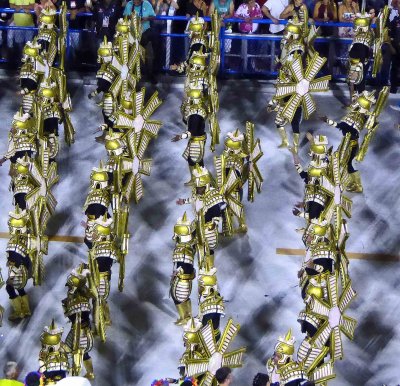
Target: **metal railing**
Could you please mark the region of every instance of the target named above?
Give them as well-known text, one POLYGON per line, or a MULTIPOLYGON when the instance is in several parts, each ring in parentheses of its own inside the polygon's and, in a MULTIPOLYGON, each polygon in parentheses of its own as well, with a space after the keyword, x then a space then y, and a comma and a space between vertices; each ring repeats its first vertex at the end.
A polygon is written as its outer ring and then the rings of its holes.
MULTIPOLYGON (((221 46, 221 60, 220 71, 221 75, 229 75, 234 74, 239 75, 274 76, 277 72, 275 57, 280 53, 279 47, 282 36, 271 34, 256 34, 228 33, 224 24, 221 28, 220 38, 221 46)), ((80 66, 96 68, 96 52, 98 41, 94 28, 85 28, 80 30, 74 29, 68 29, 66 46, 67 52, 67 63, 70 68, 75 68, 80 66)), ((166 21, 160 34, 162 38, 162 67, 167 72, 171 64, 184 60, 189 44, 188 33, 172 33, 172 23, 187 23, 189 18, 182 16, 157 16, 155 20, 166 21)), ((317 51, 328 57, 326 72, 332 73, 334 78, 344 78, 348 47, 352 40, 348 38, 341 38, 334 36, 328 37, 317 37, 315 41, 317 51)), ((37 27, 23 27, 4 24, 0 26, 0 45, 1 53, 5 54, 16 45, 21 49, 23 44, 37 33, 37 27)), ((333 27, 351 27, 353 23, 321 22, 315 22, 316 26, 333 27)), ((231 18, 223 20, 225 24, 243 23, 243 19, 231 18)), ((254 19, 252 23, 263 24, 273 24, 270 19, 254 19)), ((92 18, 92 12, 81 12, 76 17, 92 18)), ((15 9, 5 8, 0 8, 0 13, 14 13, 15 9)), ((15 55, 9 55, 7 59, 1 55, 0 62, 12 61, 15 55)), ((286 24, 287 20, 281 20, 279 24, 286 24)), ((205 17, 207 22, 211 18, 205 17)))

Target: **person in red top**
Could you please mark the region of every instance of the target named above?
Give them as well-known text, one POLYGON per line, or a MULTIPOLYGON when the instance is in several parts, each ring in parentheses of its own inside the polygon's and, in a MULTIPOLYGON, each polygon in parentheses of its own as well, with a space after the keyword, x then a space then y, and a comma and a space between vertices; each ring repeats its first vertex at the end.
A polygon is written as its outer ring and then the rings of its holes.
MULTIPOLYGON (((320 22, 338 22, 337 8, 334 0, 319 0, 315 5, 313 13, 313 20, 320 22)), ((316 49, 321 56, 329 58, 325 64, 323 70, 328 71, 328 73, 332 73, 335 54, 335 45, 333 41, 328 43, 316 43, 315 46, 316 49)), ((319 35, 327 37, 331 36, 336 35, 336 27, 328 26, 319 26, 319 35)))
MULTIPOLYGON (((321 0, 316 3, 314 8, 313 17, 315 21, 324 22, 335 22, 338 20, 336 3, 332 0, 321 0)), ((333 32, 333 27, 327 27, 321 26, 320 28, 322 36, 332 36, 333 32)))

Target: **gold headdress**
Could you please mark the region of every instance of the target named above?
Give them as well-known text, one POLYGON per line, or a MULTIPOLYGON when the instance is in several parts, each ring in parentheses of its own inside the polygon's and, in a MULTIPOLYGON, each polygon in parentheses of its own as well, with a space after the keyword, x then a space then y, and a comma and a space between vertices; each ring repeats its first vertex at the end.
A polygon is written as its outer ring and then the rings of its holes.
POLYGON ((290 328, 289 330, 285 337, 279 337, 274 349, 275 353, 278 357, 278 362, 277 360, 278 365, 283 365, 291 361, 294 353, 294 347, 295 339, 292 335, 292 332, 290 328))
POLYGON ((105 147, 108 153, 114 154, 117 155, 121 155, 123 152, 125 147, 122 138, 122 134, 117 132, 115 132, 110 129, 107 134, 105 138, 105 147))
POLYGON ((203 47, 201 47, 200 50, 194 51, 192 55, 189 60, 189 68, 192 70, 197 70, 197 71, 205 69, 205 68, 207 64, 207 57, 210 55, 206 52, 203 52, 203 47))
POLYGON ((35 38, 33 41, 27 41, 25 45, 23 50, 23 54, 31 57, 35 58, 39 56, 39 52, 41 47, 37 42, 35 38))
POLYGON ((186 345, 191 345, 199 343, 199 332, 202 327, 202 324, 199 319, 192 317, 191 317, 189 321, 187 323, 183 328, 184 332, 183 335, 183 339, 186 345))
POLYGON ((205 20, 201 17, 198 16, 198 12, 196 15, 196 16, 191 18, 190 21, 188 29, 191 32, 197 33, 201 33, 203 30, 205 26, 205 20))
POLYGON ((50 326, 45 326, 45 327, 40 337, 42 344, 49 346, 54 346, 58 345, 61 341, 61 337, 63 332, 63 328, 61 326, 60 328, 56 326, 54 319, 53 318, 50 326))
POLYGON ((33 118, 27 113, 23 113, 22 107, 13 117, 12 124, 13 127, 19 129, 24 130, 28 130, 34 127, 35 123, 33 118))
POLYGON ((39 17, 39 23, 50 27, 55 24, 56 11, 55 9, 48 7, 41 9, 41 13, 39 17))
POLYGON ((102 188, 103 187, 107 186, 109 178, 107 171, 107 170, 106 166, 105 168, 102 161, 101 160, 98 168, 96 167, 92 168, 92 171, 90 177, 92 184, 96 185, 100 184, 102 188))
POLYGON ((40 89, 39 87, 38 93, 39 97, 41 97, 49 99, 55 98, 57 95, 57 84, 53 82, 52 82, 50 78, 45 78, 40 84, 40 89))
POLYGON ((102 43, 101 43, 97 52, 99 57, 105 58, 103 57, 108 57, 112 56, 113 52, 113 50, 112 43, 107 41, 107 37, 105 35, 102 43))
POLYGON ((365 90, 359 95, 356 101, 356 102, 360 107, 361 108, 367 111, 369 111, 371 109, 372 105, 376 103, 376 100, 374 96, 375 92, 375 90, 369 92, 365 90))
POLYGON ((313 142, 310 147, 310 151, 315 154, 320 155, 326 154, 327 152, 328 139, 327 136, 322 135, 318 135, 313 137, 313 142))
POLYGON ((202 187, 210 185, 211 182, 211 178, 209 173, 207 169, 197 164, 196 165, 192 173, 195 180, 195 186, 198 187, 202 187))
POLYGON ((355 19, 354 18, 354 23, 355 29, 360 28, 368 28, 371 24, 371 18, 369 14, 367 13, 357 13, 355 19))
POLYGON ((29 213, 25 210, 20 210, 19 206, 18 205, 15 207, 15 211, 11 212, 9 212, 9 218, 8 223, 10 234, 14 234, 19 233, 24 234, 26 233, 26 229, 29 219, 29 213))
POLYGON ((129 33, 130 29, 130 21, 126 18, 119 18, 116 27, 116 31, 121 34, 125 34, 129 33))
MULTIPOLYGON (((239 131, 241 130, 237 129, 233 132, 228 132, 225 141, 225 146, 236 153, 241 151, 243 147, 244 135, 239 131)), ((246 156, 245 152, 244 154, 243 152, 243 156, 246 156)))
POLYGON ((94 234, 96 234, 100 236, 100 237, 105 236, 107 237, 111 235, 112 231, 111 226, 112 228, 113 220, 112 218, 107 218, 107 214, 102 217, 100 217, 94 220, 94 234))
POLYGON ((189 236, 190 240, 192 238, 191 236, 194 231, 194 222, 188 220, 186 212, 184 212, 183 216, 178 219, 174 227, 174 239, 178 237, 181 239, 189 236))

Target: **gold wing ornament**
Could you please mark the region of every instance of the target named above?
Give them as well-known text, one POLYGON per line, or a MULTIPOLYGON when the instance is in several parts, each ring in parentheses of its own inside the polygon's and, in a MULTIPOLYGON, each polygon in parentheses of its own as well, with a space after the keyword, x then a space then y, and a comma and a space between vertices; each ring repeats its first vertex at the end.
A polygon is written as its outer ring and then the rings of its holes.
POLYGON ((301 55, 295 54, 293 61, 286 61, 285 66, 288 70, 289 82, 280 82, 276 84, 276 91, 275 98, 279 100, 290 96, 288 102, 284 102, 284 107, 281 115, 291 122, 298 107, 302 106, 305 119, 309 119, 310 115, 316 111, 316 105, 311 95, 315 92, 323 92, 329 90, 329 80, 332 80, 330 75, 318 78, 314 78, 322 68, 327 59, 323 58, 316 54, 309 61, 305 69, 303 66, 301 55))
POLYGON ((263 178, 260 171, 258 167, 258 162, 263 155, 260 143, 260 139, 255 139, 254 132, 254 123, 250 122, 246 122, 245 146, 246 152, 249 156, 249 161, 247 177, 248 183, 248 191, 247 200, 253 203, 255 190, 260 194, 263 181, 263 178))
POLYGON ((128 65, 135 78, 138 80, 141 78, 141 63, 144 62, 145 54, 145 48, 140 45, 141 35, 142 35, 141 18, 133 11, 131 15, 130 24, 130 32, 129 36, 130 50, 128 65))
POLYGON ((219 99, 217 87, 216 76, 211 74, 209 79, 208 98, 208 104, 209 112, 208 116, 209 120, 209 128, 211 136, 211 141, 210 148, 213 153, 215 150, 215 146, 220 143, 220 128, 217 116, 219 109, 219 99))
POLYGON ((375 38, 373 48, 373 60, 372 77, 376 78, 377 74, 381 71, 383 61, 382 54, 382 47, 384 43, 389 43, 390 45, 389 29, 387 26, 387 22, 390 12, 388 5, 386 5, 381 11, 376 19, 375 24, 376 25, 375 32, 375 38))
POLYGON ((44 234, 49 219, 54 213, 57 202, 51 190, 54 185, 58 182, 59 178, 57 171, 57 164, 54 162, 49 163, 48 147, 45 140, 41 140, 42 143, 40 155, 41 159, 36 159, 32 164, 31 170, 32 178, 35 182, 36 188, 32 189, 26 196, 26 200, 31 219, 32 231, 30 254, 32 260, 34 285, 41 285, 44 277, 44 272, 43 255, 47 254, 48 242, 48 238, 44 234))
POLYGON ((60 8, 59 17, 59 31, 58 40, 59 62, 59 68, 62 70, 66 69, 65 68, 66 46, 67 32, 68 28, 67 13, 67 8, 66 3, 64 0, 60 8))
POLYGON ((129 205, 124 204, 114 213, 114 231, 116 238, 116 243, 120 253, 118 254, 119 270, 119 277, 118 288, 121 293, 124 287, 125 267, 125 258, 128 253, 129 247, 129 241, 130 235, 128 230, 129 212, 129 205))
POLYGON ((352 200, 343 194, 344 191, 350 181, 350 178, 347 170, 348 160, 349 159, 351 150, 350 145, 350 134, 348 133, 342 140, 338 150, 333 153, 330 157, 330 166, 332 178, 334 196, 333 197, 333 205, 334 231, 335 239, 339 240, 342 229, 343 213, 349 218, 351 217, 352 207, 352 200))
POLYGON ((79 376, 81 371, 83 360, 84 351, 80 348, 81 326, 81 312, 77 312, 72 327, 73 331, 72 352, 72 376, 79 376))
POLYGON ((314 44, 315 40, 318 36, 319 30, 319 26, 318 28, 313 24, 309 26, 307 33, 304 40, 305 45, 307 54, 307 60, 309 61, 317 53, 314 47, 314 44))
POLYGON ((389 94, 389 87, 385 85, 379 93, 375 106, 374 110, 369 114, 365 127, 367 129, 367 133, 364 137, 358 153, 355 159, 359 162, 363 161, 368 150, 369 145, 375 134, 377 130, 379 125, 378 118, 384 108, 388 98, 389 94))
POLYGON ((220 64, 220 40, 219 38, 221 26, 220 16, 219 18, 218 14, 216 9, 211 16, 211 31, 209 37, 210 58, 209 65, 209 73, 215 77, 218 72, 220 64))
MULTIPOLYGON (((0 327, 2 326, 2 322, 4 313, 4 306, 3 308, 0 304, 0 327)), ((5 284, 5 283, 2 276, 1 269, 0 267, 0 290, 5 284)))
POLYGON ((50 79, 55 81, 57 85, 59 99, 60 103, 60 107, 61 111, 64 130, 64 139, 69 147, 75 140, 75 131, 69 114, 72 110, 72 103, 70 95, 67 89, 66 75, 63 70, 52 67, 50 70, 50 79))
POLYGON ((94 256, 93 249, 89 250, 89 270, 90 272, 89 281, 91 288, 92 293, 95 295, 93 301, 92 314, 92 318, 94 322, 94 333, 98 336, 103 343, 106 341, 106 330, 104 310, 103 301, 102 297, 98 293, 97 288, 99 288, 100 282, 100 275, 97 263, 94 256))

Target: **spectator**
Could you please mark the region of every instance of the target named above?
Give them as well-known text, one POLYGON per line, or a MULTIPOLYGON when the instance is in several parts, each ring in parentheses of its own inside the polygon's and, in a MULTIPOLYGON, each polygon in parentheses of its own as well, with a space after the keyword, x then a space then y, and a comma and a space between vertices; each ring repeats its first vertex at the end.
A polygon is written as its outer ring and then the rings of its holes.
POLYGON ((389 0, 389 3, 388 3, 390 11, 389 18, 390 23, 394 18, 394 17, 399 15, 398 8, 398 0, 393 0, 391 1, 389 0))
MULTIPOLYGON (((336 5, 333 0, 319 0, 315 5, 313 15, 314 21, 325 22, 333 22, 337 21, 337 9, 336 5)), ((321 31, 322 29, 321 36, 332 36, 332 27, 325 27, 321 26, 321 31)))
POLYGON ((34 21, 30 11, 34 9, 35 1, 33 0, 9 0, 10 6, 16 10, 13 17, 13 21, 12 25, 26 27, 34 27, 34 21))
POLYGON ((142 25, 142 34, 145 35, 147 31, 151 29, 150 21, 155 18, 155 13, 152 6, 150 2, 146 0, 130 0, 126 5, 125 9, 122 16, 130 16, 133 10, 140 17, 142 25))
POLYGON ((115 33, 115 27, 119 19, 122 15, 122 7, 121 0, 99 0, 94 3, 93 8, 93 18, 95 25, 96 32, 98 41, 103 41, 105 35, 108 41, 112 41, 113 37, 115 33))
MULTIPOLYGON (((1 30, 0 35, 0 58, 3 59, 5 55, 5 50, 7 39, 7 31, 5 30, 1 30)), ((1 13, 0 16, 0 26, 6 26, 11 22, 12 14, 10 13, 1 13)), ((8 8, 10 7, 9 0, 0 0, 0 8, 8 8)))
POLYGON ((375 24, 377 16, 376 9, 373 7, 369 7, 371 6, 367 7, 367 12, 369 15, 371 20, 371 24, 375 24))
POLYGON ((315 1, 313 0, 303 0, 303 3, 306 5, 309 16, 311 14, 312 16, 313 12, 315 5, 315 1))
POLYGON ((155 18, 155 13, 150 2, 146 0, 130 0, 126 6, 123 15, 126 16, 130 16, 133 10, 140 17, 142 25, 142 35, 140 43, 145 49, 149 43, 151 43, 153 54, 153 61, 146 60, 147 64, 146 68, 148 77, 152 84, 157 84, 157 76, 161 63, 160 53, 159 36, 149 22, 155 18))
MULTIPOLYGON (((223 386, 229 386, 231 383, 233 379, 232 374, 232 370, 228 367, 220 367, 216 372, 215 377, 218 383, 218 385, 223 386)), ((255 0, 252 1, 255 3, 255 0)))
MULTIPOLYGON (((171 7, 176 10, 180 8, 176 0, 151 0, 152 5, 156 15, 159 16, 164 16, 168 15, 171 8, 171 7)), ((159 24, 160 23, 164 24, 164 22, 160 20, 159 24)), ((155 22, 153 23, 157 23, 159 22, 155 22)))
MULTIPOLYGON (((376 13, 377 16, 379 13, 384 7, 388 2, 384 0, 367 0, 367 9, 374 9, 376 13)), ((389 2, 390 4, 390 1, 389 2)))
POLYGON ((233 17, 234 13, 234 4, 233 0, 213 0, 210 6, 209 11, 209 15, 213 14, 214 10, 216 10, 218 14, 222 19, 226 18, 230 18, 233 17))
MULTIPOLYGON (((79 13, 86 12, 85 0, 65 0, 67 11, 70 13, 68 26, 70 30, 69 38, 72 55, 71 61, 77 66, 79 66, 84 63, 90 63, 93 58, 94 45, 96 44, 96 40, 93 37, 93 33, 88 31, 82 31, 85 27, 86 21, 86 17, 82 16, 77 16, 79 13)), ((58 0, 57 4, 61 6, 63 0, 58 0)))
POLYGON ((44 383, 44 375, 39 372, 30 372, 30 374, 29 372, 25 378, 24 385, 25 386, 42 386, 44 383))
POLYGON ((287 19, 297 15, 299 20, 304 21, 302 19, 308 17, 308 14, 307 7, 304 3, 303 0, 294 0, 294 1, 287 5, 280 15, 281 20, 282 19, 287 19), (301 10, 306 13, 306 17, 302 15, 300 15, 300 10, 301 10), (302 16, 302 18, 299 17, 302 16))
POLYGON ((258 4, 253 0, 245 0, 239 7, 235 13, 235 17, 245 20, 239 24, 239 29, 241 33, 254 33, 257 31, 259 24, 255 23, 252 23, 253 19, 262 19, 262 13, 260 8, 258 4))
MULTIPOLYGON (((262 13, 259 5, 253 0, 244 0, 235 13, 235 17, 239 18, 244 19, 244 22, 239 23, 239 32, 246 34, 250 34, 254 33, 258 30, 259 24, 257 23, 252 23, 253 19, 262 19, 262 13)), ((241 53, 243 63, 243 67, 246 71, 247 67, 247 64, 250 64, 252 70, 256 70, 256 57, 253 56, 255 53, 259 52, 259 43, 255 40, 249 40, 243 39, 241 42, 242 46, 241 53), (249 54, 254 57, 249 58, 248 56, 249 54)))
POLYGON ((85 0, 65 0, 66 2, 67 9, 70 14, 69 21, 69 28, 72 29, 83 29, 85 25, 85 18, 81 16, 77 18, 77 14, 86 11, 85 4, 85 0))
MULTIPOLYGON (((209 16, 211 16, 216 9, 218 15, 221 19, 223 24, 223 20, 227 18, 232 18, 234 14, 234 4, 233 0, 213 0, 209 8, 209 16)), ((232 42, 232 40, 226 38, 224 48, 226 53, 230 53, 232 42)), ((226 26, 226 33, 232 33, 232 26, 229 22, 226 26)))
POLYGON ((263 6, 262 11, 266 17, 270 19, 274 24, 269 24, 269 32, 273 34, 279 34, 279 35, 283 34, 285 27, 283 24, 279 24, 279 19, 281 14, 288 5, 288 0, 267 0, 263 6))
MULTIPOLYGON (((390 92, 396 94, 399 83, 398 80, 398 70, 400 66, 400 17, 398 14, 390 21, 389 28, 389 33, 391 40, 391 44, 393 49, 391 58, 390 81, 390 92)), ((399 0, 392 0, 392 7, 394 11, 398 11, 399 7, 399 0)))
POLYGON ((303 25, 303 32, 305 35, 308 29, 308 20, 309 22, 308 10, 306 4, 304 4, 303 0, 294 0, 294 2, 288 5, 282 13, 281 12, 280 18, 285 19, 287 19, 296 16, 298 19, 303 25))
POLYGON ((56 0, 40 0, 40 2, 39 3, 35 3, 34 8, 35 13, 37 17, 39 17, 41 13, 42 9, 48 8, 53 9, 57 9, 56 4, 56 0))
MULTIPOLYGON (((355 15, 359 12, 359 8, 358 3, 352 0, 344 0, 339 6, 338 12, 338 16, 339 22, 353 22, 355 15)), ((354 37, 354 31, 352 27, 339 27, 339 37, 354 37)))
MULTIPOLYGON (((155 11, 156 16, 174 16, 175 12, 180 8, 176 0, 152 0, 152 5, 155 11)), ((171 20, 154 20, 152 26, 154 29, 156 37, 160 37, 160 33, 171 33, 171 20)), ((166 58, 166 51, 171 52, 171 37, 166 37, 159 40, 159 46, 161 51, 159 54, 159 58, 166 58)))
POLYGON ((58 381, 56 385, 59 386, 91 386, 91 384, 87 378, 78 376, 71 376, 60 380, 61 381, 58 381))
MULTIPOLYGON (((172 14, 173 15, 175 11, 179 9, 179 6, 176 0, 151 0, 151 3, 155 12, 156 16, 167 16, 172 14)), ((158 32, 159 33, 165 32, 166 21, 162 20, 155 20, 157 21, 153 21, 153 26, 158 32)))
MULTIPOLYGON (((319 0, 315 5, 313 13, 313 20, 320 22, 337 22, 337 9, 336 5, 333 0, 319 0)), ((328 42, 320 43, 316 43, 315 47, 318 52, 320 56, 325 57, 328 59, 324 66, 323 70, 329 72, 327 73, 332 74, 335 55, 335 42, 330 41, 328 42)), ((325 37, 334 36, 336 33, 336 28, 331 26, 319 26, 319 34, 325 37)))
POLYGON ((253 386, 270 386, 271 384, 269 380, 269 376, 267 374, 261 373, 257 373, 253 380, 253 386))
MULTIPOLYGON (((33 17, 29 12, 34 9, 35 0, 9 0, 10 7, 15 9, 12 21, 10 25, 18 27, 34 27, 34 22, 33 17)), ((8 53, 10 64, 19 63, 23 46, 25 42, 33 39, 34 31, 28 30, 9 30, 7 34, 7 42, 9 48, 14 48, 16 51, 10 50, 8 53)))
POLYGON ((201 0, 189 0, 186 5, 186 15, 187 17, 191 17, 196 16, 197 13, 201 18, 207 14, 207 6, 205 2, 201 0))
MULTIPOLYGON (((186 56, 185 46, 186 38, 169 38, 168 40, 170 43, 170 63, 179 63, 183 61, 186 56)), ((171 32, 175 34, 184 34, 188 22, 181 20, 173 20, 171 27, 171 32)), ((186 0, 177 0, 178 8, 175 12, 175 16, 186 16, 186 12, 187 2, 186 0)))
POLYGON ((16 362, 10 361, 5 364, 3 371, 5 379, 0 380, 0 386, 21 386, 24 384, 20 382, 19 383, 18 379, 20 371, 19 370, 18 365, 16 362))

